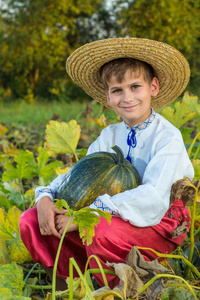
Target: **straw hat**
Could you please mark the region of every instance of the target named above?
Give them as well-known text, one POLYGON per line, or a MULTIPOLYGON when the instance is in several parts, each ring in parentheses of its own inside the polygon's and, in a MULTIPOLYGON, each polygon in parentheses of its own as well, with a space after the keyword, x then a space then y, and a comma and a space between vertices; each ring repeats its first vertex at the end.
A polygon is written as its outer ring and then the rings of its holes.
POLYGON ((95 100, 99 102, 105 106, 109 107, 102 83, 101 83, 99 71, 101 66, 110 61, 119 58, 123 58, 127 57, 137 59, 149 63, 154 69, 159 80, 160 90, 157 96, 152 98, 152 102, 151 104, 154 109, 158 109, 167 105, 175 100, 185 89, 188 83, 190 75, 190 69, 187 61, 179 51, 167 44, 152 40, 140 38, 113 38, 109 39, 100 40, 86 44, 73 52, 66 61, 66 70, 75 83, 76 83, 88 94, 95 100))

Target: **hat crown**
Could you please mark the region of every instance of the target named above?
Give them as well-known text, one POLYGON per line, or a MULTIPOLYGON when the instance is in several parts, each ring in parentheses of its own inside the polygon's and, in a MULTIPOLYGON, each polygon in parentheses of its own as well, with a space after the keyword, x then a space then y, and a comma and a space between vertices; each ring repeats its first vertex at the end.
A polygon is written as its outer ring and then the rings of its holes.
POLYGON ((190 70, 189 65, 186 59, 178 50, 167 44, 153 40, 138 38, 133 38, 128 37, 124 38, 113 38, 100 40, 83 45, 74 51, 67 60, 66 67, 69 76, 88 94, 95 100, 108 107, 107 99, 100 78, 100 71, 101 66, 110 61, 119 58, 128 57, 144 61, 151 65, 158 77, 160 88, 158 95, 152 98, 152 106, 154 109, 158 109, 167 105, 175 100, 183 92, 187 85, 190 77, 190 70))

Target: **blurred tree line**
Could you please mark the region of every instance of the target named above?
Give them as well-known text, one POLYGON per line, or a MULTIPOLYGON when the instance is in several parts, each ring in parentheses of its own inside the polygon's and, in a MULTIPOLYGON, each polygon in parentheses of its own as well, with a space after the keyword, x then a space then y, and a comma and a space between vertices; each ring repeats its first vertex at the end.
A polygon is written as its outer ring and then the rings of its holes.
POLYGON ((105 1, 101 0, 1 0, 0 37, 0 97, 5 99, 9 97, 13 99, 24 98, 30 103, 39 97, 69 101, 76 98, 87 98, 84 92, 70 81, 65 70, 65 63, 66 59, 72 51, 81 45, 99 39, 110 37, 128 36, 149 38, 165 42, 175 47, 183 53, 190 63, 192 73, 190 85, 190 91, 199 93, 198 89, 200 78, 200 58, 199 54, 200 46, 200 0, 128 0, 124 1, 120 0, 105 1))

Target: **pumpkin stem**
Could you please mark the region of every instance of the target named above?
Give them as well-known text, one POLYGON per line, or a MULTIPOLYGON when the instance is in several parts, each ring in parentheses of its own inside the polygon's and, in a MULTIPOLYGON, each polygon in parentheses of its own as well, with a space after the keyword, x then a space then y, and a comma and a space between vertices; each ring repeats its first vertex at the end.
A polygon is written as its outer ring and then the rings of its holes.
POLYGON ((119 165, 123 165, 124 163, 124 155, 120 147, 116 145, 115 145, 111 147, 116 153, 117 157, 117 164, 119 165))

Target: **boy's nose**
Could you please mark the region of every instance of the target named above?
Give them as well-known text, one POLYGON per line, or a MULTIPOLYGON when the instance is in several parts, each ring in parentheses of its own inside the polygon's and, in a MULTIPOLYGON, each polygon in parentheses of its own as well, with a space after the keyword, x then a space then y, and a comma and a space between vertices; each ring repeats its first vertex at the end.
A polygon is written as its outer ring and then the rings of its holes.
POLYGON ((124 102, 128 102, 133 101, 133 94, 129 91, 124 91, 123 96, 123 100, 124 102))

